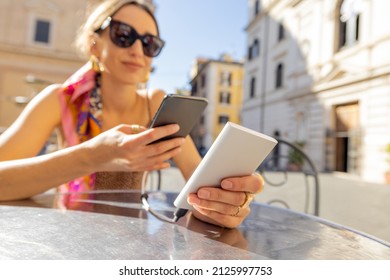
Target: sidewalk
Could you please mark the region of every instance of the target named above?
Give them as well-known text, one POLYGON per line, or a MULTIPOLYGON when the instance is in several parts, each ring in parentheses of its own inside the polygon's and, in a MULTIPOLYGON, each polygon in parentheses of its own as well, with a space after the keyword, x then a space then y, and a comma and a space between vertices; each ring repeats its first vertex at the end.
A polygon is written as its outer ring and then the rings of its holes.
POLYGON ((324 218, 335 222, 358 230, 377 237, 386 241, 390 242, 390 185, 363 182, 353 176, 341 173, 336 173, 332 175, 324 174, 320 176, 321 191, 320 210, 320 216, 324 218))
MULTIPOLYGON (((342 173, 333 173, 329 174, 320 174, 320 217, 334 222, 341 225, 349 227, 384 240, 390 243, 390 185, 361 182, 358 178, 342 173)), ((185 182, 177 168, 171 168, 163 171, 162 184, 162 190, 167 191, 180 191, 185 182)), ((295 189, 283 187, 277 191, 285 197, 292 198, 293 203, 289 205, 294 209, 294 202, 298 204, 302 198, 302 194, 295 189)), ((264 202, 275 193, 275 188, 270 187, 266 184, 264 192, 256 196, 256 201, 264 202)))

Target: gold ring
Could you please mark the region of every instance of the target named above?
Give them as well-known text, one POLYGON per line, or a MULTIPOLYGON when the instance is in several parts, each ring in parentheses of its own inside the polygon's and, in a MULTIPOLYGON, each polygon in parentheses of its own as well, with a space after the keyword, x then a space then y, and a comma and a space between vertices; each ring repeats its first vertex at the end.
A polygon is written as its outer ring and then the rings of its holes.
POLYGON ((240 208, 244 208, 248 206, 250 203, 252 199, 253 198, 251 193, 249 192, 245 192, 245 198, 244 202, 240 205, 240 208))
POLYGON ((140 125, 134 124, 130 126, 131 130, 133 134, 136 134, 140 132, 140 125))
POLYGON ((241 207, 237 207, 237 209, 236 213, 231 215, 231 216, 235 217, 238 216, 239 213, 241 209, 241 207))

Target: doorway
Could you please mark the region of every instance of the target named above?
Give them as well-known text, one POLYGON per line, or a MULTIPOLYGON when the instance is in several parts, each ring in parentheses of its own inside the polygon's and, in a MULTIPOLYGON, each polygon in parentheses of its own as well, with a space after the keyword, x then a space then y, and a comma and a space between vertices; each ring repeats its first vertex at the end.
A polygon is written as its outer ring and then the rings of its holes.
POLYGON ((359 174, 360 146, 360 127, 359 123, 360 113, 359 102, 344 104, 335 106, 335 138, 335 171, 346 172, 355 174, 359 174))

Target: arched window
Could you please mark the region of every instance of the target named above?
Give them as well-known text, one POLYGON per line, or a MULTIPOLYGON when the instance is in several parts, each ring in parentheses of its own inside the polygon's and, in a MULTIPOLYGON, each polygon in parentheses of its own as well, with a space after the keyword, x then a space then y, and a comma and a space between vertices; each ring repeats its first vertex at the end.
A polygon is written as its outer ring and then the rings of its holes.
POLYGON ((338 42, 337 49, 342 49, 340 48, 351 46, 355 44, 359 41, 360 17, 360 13, 361 9, 360 0, 343 0, 339 2, 337 17, 338 25, 338 42))
POLYGON ((250 85, 250 98, 254 98, 255 97, 256 83, 256 78, 254 77, 252 77, 250 85))
POLYGON ((275 88, 277 89, 283 86, 283 75, 284 67, 282 63, 279 63, 276 68, 275 83, 275 88))

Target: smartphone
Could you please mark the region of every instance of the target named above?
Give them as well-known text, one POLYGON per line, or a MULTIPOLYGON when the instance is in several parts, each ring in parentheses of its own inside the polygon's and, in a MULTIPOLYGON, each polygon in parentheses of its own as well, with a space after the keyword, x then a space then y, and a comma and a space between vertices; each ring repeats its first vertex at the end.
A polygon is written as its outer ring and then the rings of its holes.
POLYGON ((159 108, 156 113, 151 122, 150 128, 155 127, 171 124, 178 124, 180 127, 179 131, 174 134, 168 136, 160 139, 158 141, 166 140, 177 137, 185 137, 189 134, 196 122, 201 116, 203 112, 208 104, 207 98, 188 96, 176 94, 167 94, 162 101, 159 108))

